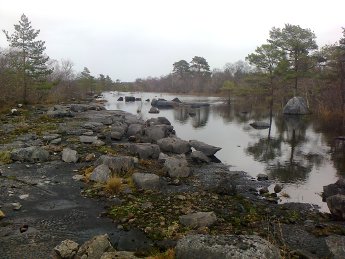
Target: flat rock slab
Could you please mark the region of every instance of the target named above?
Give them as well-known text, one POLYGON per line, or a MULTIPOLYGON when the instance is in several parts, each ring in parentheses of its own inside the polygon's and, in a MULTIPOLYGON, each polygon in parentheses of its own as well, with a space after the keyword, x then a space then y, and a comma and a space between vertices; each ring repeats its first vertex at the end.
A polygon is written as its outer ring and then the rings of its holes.
POLYGON ((191 235, 185 237, 178 241, 176 248, 176 259, 198 259, 202 258, 215 259, 245 258, 270 259, 276 259, 280 258, 280 250, 267 241, 257 236, 233 235, 222 235, 218 236, 200 235, 191 235))
POLYGON ((185 226, 196 228, 194 227, 208 227, 214 224, 217 220, 217 218, 214 212, 197 212, 192 214, 184 215, 179 217, 180 222, 185 226))

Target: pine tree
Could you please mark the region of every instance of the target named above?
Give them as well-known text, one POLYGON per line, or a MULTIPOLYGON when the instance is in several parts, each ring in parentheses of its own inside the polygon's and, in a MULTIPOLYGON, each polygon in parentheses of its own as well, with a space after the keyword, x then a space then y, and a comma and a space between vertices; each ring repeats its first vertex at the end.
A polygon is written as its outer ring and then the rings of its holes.
POLYGON ((28 88, 31 84, 40 83, 44 82, 47 75, 52 74, 52 69, 48 69, 47 62, 49 60, 48 56, 44 54, 45 48, 45 42, 40 40, 35 40, 40 32, 40 30, 36 30, 32 28, 31 23, 23 13, 20 20, 18 25, 14 25, 15 31, 10 36, 7 31, 3 30, 5 34, 11 48, 13 48, 15 55, 12 55, 12 68, 16 70, 21 76, 21 82, 23 89, 23 102, 27 104, 27 94, 28 88))

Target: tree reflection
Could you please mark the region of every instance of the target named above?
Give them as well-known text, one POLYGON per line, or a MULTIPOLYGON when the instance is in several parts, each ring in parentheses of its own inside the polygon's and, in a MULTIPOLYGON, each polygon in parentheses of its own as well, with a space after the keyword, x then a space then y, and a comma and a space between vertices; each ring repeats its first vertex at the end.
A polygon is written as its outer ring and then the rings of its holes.
POLYGON ((208 121, 210 112, 210 108, 209 106, 205 106, 198 108, 191 108, 191 106, 183 105, 180 106, 174 109, 174 118, 175 120, 183 123, 184 124, 191 120, 191 123, 194 128, 198 128, 206 126, 206 125, 208 121))

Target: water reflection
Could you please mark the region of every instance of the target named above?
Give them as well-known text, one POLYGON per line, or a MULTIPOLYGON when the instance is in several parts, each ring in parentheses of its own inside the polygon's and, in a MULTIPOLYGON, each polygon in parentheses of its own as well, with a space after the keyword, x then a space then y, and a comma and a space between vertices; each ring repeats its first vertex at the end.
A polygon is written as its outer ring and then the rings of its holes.
POLYGON ((190 120, 193 127, 196 128, 201 128, 207 125, 207 123, 209 119, 210 112, 210 108, 208 106, 197 108, 190 108, 192 107, 185 105, 187 106, 180 106, 176 108, 173 110, 174 118, 175 121, 178 121, 184 124, 188 122, 190 120))
MULTIPOLYGON (((291 197, 290 201, 315 203, 321 206, 327 212, 327 206, 317 194, 322 191, 322 186, 333 183, 337 180, 337 173, 345 175, 345 140, 335 146, 334 138, 343 134, 336 121, 322 121, 318 118, 307 116, 298 117, 294 116, 282 116, 280 111, 273 111, 272 104, 268 101, 259 100, 239 102, 234 102, 229 105, 222 103, 215 97, 205 97, 170 95, 160 95, 160 97, 170 100, 176 97, 185 102, 194 102, 198 101, 209 102, 212 106, 193 109, 188 106, 180 106, 175 109, 161 110, 159 114, 147 114, 151 106, 149 102, 143 102, 139 115, 144 119, 160 116, 164 116, 172 122, 179 137, 186 140, 195 139, 223 148, 216 155, 222 162, 231 165, 233 170, 244 170, 254 177, 260 173, 266 173, 277 182, 286 183, 284 189, 291 197), (261 121, 270 123, 269 129, 257 130, 248 125, 254 121, 261 121)), ((106 95, 108 110, 119 109, 135 113, 138 109, 139 103, 116 102, 118 96, 106 95)), ((143 100, 154 97, 157 93, 142 93, 143 100)))

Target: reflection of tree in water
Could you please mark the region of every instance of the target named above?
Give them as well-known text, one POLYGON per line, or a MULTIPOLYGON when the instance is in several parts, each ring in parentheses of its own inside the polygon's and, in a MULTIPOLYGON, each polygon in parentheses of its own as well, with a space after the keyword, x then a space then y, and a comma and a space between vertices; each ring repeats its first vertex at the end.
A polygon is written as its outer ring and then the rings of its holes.
POLYGON ((194 128, 204 127, 207 124, 209 116, 210 110, 209 106, 204 106, 206 107, 202 107, 195 109, 191 109, 190 113, 193 113, 192 120, 192 124, 194 128))
POLYGON ((198 108, 192 108, 189 106, 182 106, 182 105, 175 109, 174 110, 174 119, 185 124, 190 118, 191 120, 192 126, 195 128, 203 127, 207 124, 210 112, 210 107, 207 106, 198 108))
POLYGON ((281 182, 289 183, 298 182, 304 182, 307 178, 312 169, 313 165, 314 164, 310 163, 306 160, 304 160, 307 164, 303 165, 303 159, 302 161, 291 160, 289 161, 285 161, 284 163, 280 163, 280 161, 277 162, 273 165, 267 167, 267 171, 268 170, 271 177, 271 178, 279 180, 281 182))
POLYGON ((316 154, 303 152, 303 148, 308 139, 306 133, 308 122, 305 117, 297 116, 284 116, 275 118, 275 123, 277 131, 277 136, 273 138, 270 135, 270 130, 267 138, 261 138, 254 144, 249 145, 246 150, 248 154, 252 155, 256 161, 265 162, 267 170, 272 179, 275 179, 281 182, 292 182, 305 181, 312 170, 314 165, 319 166, 322 162, 324 158, 320 155, 316 154), (284 144, 288 144, 290 153, 285 154, 282 150, 284 144))
POLYGON ((182 105, 174 109, 174 120, 181 122, 184 124, 188 121, 189 117, 188 111, 189 113, 189 108, 186 106, 182 106, 182 105))
POLYGON ((281 148, 281 142, 283 142, 279 139, 267 138, 260 138, 258 142, 252 145, 249 145, 246 150, 246 153, 252 155, 256 161, 265 162, 271 161, 273 160, 277 157, 282 155, 281 148))
POLYGON ((333 162, 338 174, 345 176, 345 140, 337 137, 341 136, 345 136, 343 120, 342 116, 333 116, 331 117, 322 117, 315 120, 314 127, 315 132, 322 133, 324 140, 327 144, 327 145, 331 147, 331 159, 333 162))

